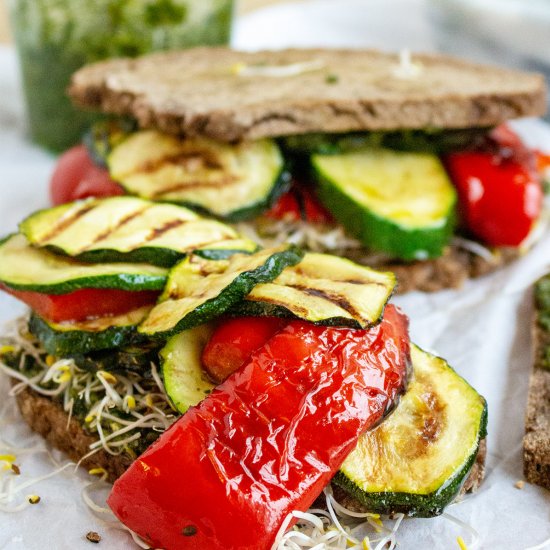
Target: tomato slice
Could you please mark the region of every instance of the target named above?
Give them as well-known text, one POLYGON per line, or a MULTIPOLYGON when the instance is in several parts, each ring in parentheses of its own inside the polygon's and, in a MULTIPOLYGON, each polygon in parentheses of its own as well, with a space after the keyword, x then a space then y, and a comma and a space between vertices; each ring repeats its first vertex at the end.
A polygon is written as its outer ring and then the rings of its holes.
POLYGON ((204 368, 215 382, 222 382, 245 363, 252 353, 262 346, 277 332, 290 322, 286 319, 271 317, 242 317, 240 318, 228 319, 222 322, 213 333, 202 354, 202 363, 204 368))
POLYGON ((265 213, 266 217, 277 220, 284 219, 291 221, 295 221, 302 220, 314 223, 328 223, 334 221, 334 219, 328 210, 325 209, 318 200, 311 189, 306 185, 300 183, 295 180, 290 190, 282 195, 272 208, 265 213))
POLYGON ((124 194, 124 189, 110 178, 109 173, 106 169, 96 165, 93 161, 84 145, 77 145, 61 155, 54 170, 50 182, 50 196, 53 204, 57 205, 89 197, 106 197, 124 194))
POLYGON ((393 306, 387 305, 383 321, 368 331, 319 326, 300 320, 291 321, 251 355, 245 364, 197 406, 190 409, 130 466, 114 485, 107 502, 120 520, 146 540, 151 547, 175 550, 269 549, 288 514, 295 510, 306 511, 331 479, 363 433, 381 420, 404 390, 410 363, 410 349, 407 318, 393 306))
POLYGON ((542 211, 543 193, 540 177, 536 170, 536 157, 508 127, 499 127, 491 133, 490 137, 498 146, 497 151, 468 151, 449 154, 444 159, 447 170, 458 191, 461 216, 466 228, 476 237, 491 246, 518 246, 525 240, 542 211))
POLYGON ((27 304, 40 316, 53 322, 80 321, 91 318, 119 315, 149 304, 154 304, 159 294, 159 291, 130 291, 114 289, 96 289, 90 288, 77 290, 66 294, 52 295, 31 291, 22 291, 9 288, 4 285, 0 285, 1 289, 27 304))

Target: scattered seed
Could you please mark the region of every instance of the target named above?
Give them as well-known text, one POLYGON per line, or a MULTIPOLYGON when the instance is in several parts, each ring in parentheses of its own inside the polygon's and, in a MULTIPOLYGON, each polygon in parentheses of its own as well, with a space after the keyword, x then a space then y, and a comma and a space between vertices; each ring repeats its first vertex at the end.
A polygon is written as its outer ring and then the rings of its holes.
POLYGON ((16 475, 20 475, 21 472, 19 467, 17 464, 13 463, 12 465, 11 463, 11 468, 12 472, 16 475))
POLYGON ((37 495, 30 495, 28 498, 29 503, 32 504, 37 504, 41 501, 41 497, 37 495))
POLYGON ((96 544, 100 542, 101 541, 101 537, 98 532, 91 531, 86 534, 86 539, 91 542, 96 544))
POLYGON ((516 488, 520 490, 524 488, 525 484, 525 482, 521 480, 518 480, 514 485, 516 488))
POLYGON ((187 525, 189 526, 184 527, 182 531, 182 534, 187 537, 196 535, 198 531, 196 526, 192 525, 187 525))

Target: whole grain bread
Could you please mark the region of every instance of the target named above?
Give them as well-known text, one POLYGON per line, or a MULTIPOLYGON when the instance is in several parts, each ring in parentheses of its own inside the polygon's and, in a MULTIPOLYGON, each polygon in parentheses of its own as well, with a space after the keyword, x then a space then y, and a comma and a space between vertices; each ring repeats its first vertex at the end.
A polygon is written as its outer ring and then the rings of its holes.
MULTIPOLYGON (((534 312, 533 334, 534 338, 534 365, 530 376, 525 425, 526 432, 523 442, 524 475, 528 481, 546 488, 550 490, 550 370, 549 366, 550 358, 550 329, 540 321, 544 310, 541 303, 536 301, 534 312)), ((550 275, 546 278, 550 280, 550 275)))
POLYGON ((191 136, 201 135, 225 141, 317 132, 438 128, 460 128, 495 125, 512 118, 541 115, 545 109, 545 83, 541 75, 479 65, 440 55, 413 55, 412 63, 400 62, 399 55, 370 50, 291 49, 276 51, 242 52, 224 48, 199 48, 185 51, 154 54, 135 59, 112 60, 91 65, 79 70, 73 77, 68 93, 79 107, 134 117, 142 127, 154 127, 169 133, 191 136))
MULTIPOLYGON (((23 418, 32 429, 46 439, 50 444, 66 453, 76 463, 89 453, 89 446, 98 439, 87 433, 78 421, 74 418, 68 420, 68 416, 61 406, 47 397, 39 395, 31 389, 27 388, 16 395, 17 402, 23 418)), ((107 473, 109 481, 114 482, 129 466, 133 460, 129 455, 124 454, 113 456, 101 450, 81 461, 80 465, 88 470, 92 468, 103 468, 107 473)), ((480 445, 476 461, 464 485, 460 494, 475 491, 483 480, 485 468, 486 447, 484 439, 480 445)), ((352 509, 361 510, 363 506, 351 497, 341 491, 338 487, 334 486, 335 492, 339 495, 339 499, 352 509)))

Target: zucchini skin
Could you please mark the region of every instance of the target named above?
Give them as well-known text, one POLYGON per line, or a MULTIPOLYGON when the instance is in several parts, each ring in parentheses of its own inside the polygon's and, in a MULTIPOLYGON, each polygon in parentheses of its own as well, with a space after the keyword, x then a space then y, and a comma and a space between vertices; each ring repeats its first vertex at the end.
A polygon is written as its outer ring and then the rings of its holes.
MULTIPOLYGON (((168 248, 152 247, 143 247, 129 252, 121 253, 117 250, 107 249, 90 251, 71 257, 79 261, 93 264, 108 263, 145 263, 159 267, 170 268, 186 257, 188 253, 180 252, 168 248)), ((255 250, 237 249, 214 249, 194 250, 193 253, 206 259, 215 260, 227 259, 232 255, 237 253, 246 254, 250 254, 255 252, 259 249, 258 245, 255 250)), ((43 248, 55 254, 70 258, 70 256, 62 249, 53 245, 46 245, 43 248)))
POLYGON ((469 458, 462 469, 457 472, 440 490, 427 494, 419 494, 392 492, 367 493, 361 490, 340 471, 335 476, 331 481, 344 490, 367 508, 369 512, 382 514, 403 513, 410 517, 429 518, 441 515, 446 507, 456 498, 475 462, 479 448, 479 443, 476 450, 469 458))
MULTIPOLYGON (((133 268, 137 265, 145 272, 124 272, 124 264, 109 266, 113 271, 101 273, 97 271, 97 266, 93 265, 79 264, 85 270, 89 270, 90 274, 79 275, 65 280, 59 279, 48 282, 40 282, 38 277, 35 282, 17 282, 18 273, 14 278, 13 273, 3 277, 0 274, 0 283, 11 289, 25 291, 34 291, 54 295, 66 294, 84 288, 109 289, 115 289, 132 291, 149 290, 161 291, 166 284, 168 272, 157 267, 145 264, 127 264, 133 268)), ((75 264, 74 260, 31 247, 24 239, 26 243, 17 243, 19 257, 23 254, 31 254, 31 260, 40 266, 45 265, 48 272, 59 272, 66 267, 69 271, 75 264), (54 267, 49 264, 53 263, 54 267)), ((25 238, 19 234, 13 233, 0 240, 0 256, 3 246, 8 246, 11 239, 20 241, 25 238)), ((33 269, 24 274, 35 274, 36 268, 33 264, 33 269)), ((7 259, 12 260, 8 255, 7 259)), ((30 262, 26 260, 26 265, 30 262)))
POLYGON ((254 219, 272 207, 280 197, 290 189, 291 181, 291 174, 286 165, 283 165, 269 193, 260 201, 248 206, 235 210, 228 214, 222 216, 202 206, 195 203, 184 201, 158 201, 184 206, 202 215, 215 218, 225 222, 234 223, 254 219))
POLYGON ((406 261, 413 261, 440 257, 452 236, 456 225, 456 208, 452 208, 452 213, 441 227, 436 231, 419 228, 405 228, 362 207, 341 191, 327 179, 314 169, 318 183, 318 195, 320 200, 329 210, 334 217, 354 236, 374 250, 382 251, 406 261))
MULTIPOLYGON (((153 339, 159 339, 164 340, 184 330, 208 323, 223 314, 234 305, 243 299, 258 284, 272 281, 288 266, 297 265, 302 259, 305 252, 292 245, 281 251, 273 253, 263 264, 256 268, 239 274, 233 281, 214 297, 203 302, 193 310, 186 314, 168 329, 164 330, 153 330, 147 326, 148 318, 137 328, 140 332, 147 335, 153 339)), ((159 306, 167 302, 160 302, 159 306)), ((151 312, 154 314, 156 307, 151 312)))
MULTIPOLYGON (((445 366, 440 385, 440 394, 445 397, 450 375, 458 380, 469 397, 463 399, 455 394, 443 401, 442 410, 446 410, 457 402, 462 403, 447 420, 446 426, 439 437, 446 438, 445 428, 453 432, 453 418, 458 424, 478 407, 476 424, 472 424, 471 428, 476 430, 476 438, 465 444, 472 449, 447 477, 439 477, 426 480, 433 488, 434 480, 440 485, 431 492, 420 493, 421 486, 408 492, 398 491, 370 491, 354 481, 348 465, 348 476, 345 465, 337 472, 332 481, 364 506, 370 512, 385 514, 403 513, 411 517, 433 517, 441 514, 448 505, 456 498, 468 476, 476 460, 481 443, 487 436, 488 409, 486 400, 481 396, 442 359, 425 352, 420 352, 432 361, 442 362, 445 366), (470 399, 475 395, 476 404, 470 399)), ((391 438, 396 432, 383 435, 374 460, 379 456, 381 467, 378 471, 383 471, 386 463, 396 467, 398 484, 401 475, 405 477, 413 475, 409 472, 414 470, 414 459, 400 473, 399 464, 406 459, 402 454, 396 454, 395 448, 388 442, 388 448, 384 448, 386 438, 391 438)), ((414 416, 410 416, 410 410, 403 415, 390 418, 390 422, 396 419, 397 424, 405 422, 417 422, 411 419, 417 417, 420 426, 427 421, 421 409, 414 405, 414 416)), ((408 389, 416 403, 422 393, 429 391, 429 386, 421 382, 415 389, 408 389)), ((441 455, 441 451, 436 451, 434 468, 434 472, 439 471, 441 465, 449 464, 447 455, 441 455)), ((424 379, 438 387, 438 368, 433 371, 424 371, 424 379)), ((413 369, 417 366, 419 348, 413 345, 413 369)), ((429 449, 430 445, 420 436, 410 442, 413 446, 416 440, 429 449)), ((456 452, 456 440, 453 446, 443 448, 445 453, 456 452)), ((369 463, 364 466, 365 472, 373 472, 373 465, 369 463)), ((400 410, 398 405, 393 414, 398 416, 400 410)), ((391 485, 392 481, 391 476, 387 481, 391 485)), ((454 432, 462 435, 463 431, 454 432)), ((451 391, 457 391, 455 386, 451 391)), ((428 466, 422 466, 427 471, 428 466)), ((436 411, 438 407, 434 405, 436 411)))
POLYGON ((51 355, 58 357, 73 355, 76 351, 80 354, 86 354, 93 351, 118 348, 148 342, 147 338, 137 332, 137 325, 113 326, 101 331, 96 332, 80 330, 59 331, 49 325, 47 321, 33 313, 30 318, 28 326, 30 333, 38 338, 47 352, 51 355))

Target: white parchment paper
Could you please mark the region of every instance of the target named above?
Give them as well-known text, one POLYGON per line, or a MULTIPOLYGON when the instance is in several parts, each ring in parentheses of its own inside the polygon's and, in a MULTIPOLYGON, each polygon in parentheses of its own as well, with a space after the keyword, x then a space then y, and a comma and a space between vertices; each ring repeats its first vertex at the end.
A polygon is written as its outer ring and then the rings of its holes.
MULTIPOLYGON (((449 508, 448 513, 470 525, 480 536, 479 549, 503 549, 550 548, 550 541, 544 546, 539 546, 550 537, 550 492, 527 484, 520 491, 514 484, 522 478, 521 443, 531 357, 530 324, 532 282, 550 268, 550 236, 548 232, 531 252, 515 264, 488 277, 466 284, 463 289, 428 295, 414 293, 395 299, 410 316, 412 336, 416 343, 444 357, 487 398, 489 406, 489 445, 486 479, 478 493, 449 508)), ((0 549, 13 550, 92 548, 85 536, 88 531, 97 531, 103 536, 99 548, 114 549, 137 548, 128 534, 105 524, 90 512, 81 499, 81 491, 90 480, 87 474, 69 469, 22 492, 40 494, 41 502, 16 514, 0 513, 0 549)), ((368 2, 357 0, 330 2, 319 0, 264 10, 238 21, 235 42, 241 47, 279 47, 287 44, 376 45, 391 36, 381 17, 367 18, 363 10, 368 2)), ((22 100, 19 90, 15 57, 12 48, 0 48, 0 234, 11 232, 25 215, 47 205, 47 184, 55 159, 26 141, 24 135, 22 100)), ((21 449, 35 448, 47 450, 41 438, 31 433, 19 417, 12 399, 8 397, 9 382, 0 374, 0 454, 6 452, 6 441, 16 445, 21 475, 15 478, 16 485, 49 473, 68 461, 57 452, 24 454, 21 449)), ((468 545, 472 534, 445 518, 426 520, 406 520, 399 531, 399 549, 458 549, 457 536, 461 535, 468 545)), ((429 32, 421 13, 414 10, 399 19, 410 23, 408 46, 425 49, 430 47, 429 32)), ((550 151, 550 128, 540 121, 520 121, 517 128, 532 145, 550 151)), ((0 293, 0 324, 22 313, 25 308, 9 297, 0 293)), ((399 2, 401 11, 416 3, 399 2)))

